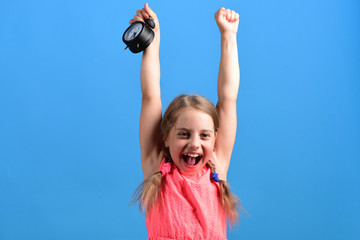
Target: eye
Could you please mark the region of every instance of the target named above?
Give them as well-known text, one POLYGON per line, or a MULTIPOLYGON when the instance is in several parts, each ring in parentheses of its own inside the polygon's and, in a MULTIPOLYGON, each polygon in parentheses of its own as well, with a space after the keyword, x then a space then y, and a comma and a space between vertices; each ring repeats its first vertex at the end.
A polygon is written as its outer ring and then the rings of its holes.
POLYGON ((181 131, 177 133, 178 136, 183 137, 188 137, 189 135, 189 133, 184 131, 181 131))
POLYGON ((211 136, 211 134, 207 133, 202 133, 201 136, 203 138, 210 138, 211 136))

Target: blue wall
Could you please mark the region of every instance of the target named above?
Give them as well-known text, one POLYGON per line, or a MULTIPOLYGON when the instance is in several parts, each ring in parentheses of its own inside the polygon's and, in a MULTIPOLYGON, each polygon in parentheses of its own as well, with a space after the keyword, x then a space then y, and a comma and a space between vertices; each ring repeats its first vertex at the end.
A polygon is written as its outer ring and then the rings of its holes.
MULTIPOLYGON (((241 78, 238 102, 238 132, 228 178, 234 192, 240 197, 250 216, 242 216, 240 224, 229 231, 228 239, 309 239, 360 239, 360 107, 360 5, 358 1, 320 0, 286 1, 187 1, 178 2, 155 0, 149 3, 159 17, 161 26, 162 97, 165 106, 179 93, 199 93, 216 102, 216 84, 220 53, 219 33, 213 15, 221 6, 234 9, 241 15, 238 37, 241 78)), ((144 1, 66 1, 16 1, 4 0, 0 5, 0 240, 29 239, 100 239, 104 240, 125 239, 147 239, 144 217, 135 206, 129 207, 128 203, 135 189, 142 180, 138 135, 139 114, 141 100, 139 78, 141 56, 123 50, 122 34, 137 9, 143 7, 144 1)))

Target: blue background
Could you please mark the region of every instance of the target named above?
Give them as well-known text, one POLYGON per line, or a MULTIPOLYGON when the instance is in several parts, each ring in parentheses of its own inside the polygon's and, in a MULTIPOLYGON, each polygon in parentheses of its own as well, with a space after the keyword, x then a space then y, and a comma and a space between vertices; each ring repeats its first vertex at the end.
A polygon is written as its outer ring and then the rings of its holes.
MULTIPOLYGON (((216 85, 220 55, 220 36, 213 14, 222 6, 236 10, 240 15, 238 38, 241 79, 238 102, 238 131, 228 178, 232 191, 240 197, 250 216, 242 216, 239 225, 228 231, 228 239, 360 239, 360 83, 360 2, 355 0, 249 1, 173 1, 155 0, 149 3, 159 17, 161 28, 161 63, 162 97, 165 108, 176 95, 183 93, 199 93, 216 102, 216 85)), ((139 81, 141 54, 135 55, 125 48, 121 38, 136 10, 143 7, 144 1, 82 1, 78 0, 28 1, 2 0, 0 4, 0 240, 25 239, 147 239, 144 217, 135 206, 127 206, 132 194, 142 179, 138 135, 138 128, 141 98, 139 81)))

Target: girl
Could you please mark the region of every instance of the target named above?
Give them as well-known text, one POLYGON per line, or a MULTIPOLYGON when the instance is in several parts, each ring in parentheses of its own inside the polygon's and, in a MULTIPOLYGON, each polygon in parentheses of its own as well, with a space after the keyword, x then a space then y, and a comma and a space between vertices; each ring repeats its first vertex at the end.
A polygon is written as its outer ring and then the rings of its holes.
POLYGON ((239 16, 236 12, 223 8, 219 9, 214 16, 221 34, 221 56, 218 80, 218 102, 216 107, 207 99, 198 95, 180 95, 172 101, 162 118, 162 107, 160 95, 160 66, 159 57, 160 35, 159 21, 155 14, 146 3, 144 8, 137 11, 135 16, 129 23, 136 21, 143 21, 148 18, 152 18, 155 23, 155 37, 152 43, 143 53, 141 67, 141 80, 142 102, 140 121, 140 130, 141 162, 144 175, 144 181, 137 190, 133 199, 140 202, 140 207, 146 211, 146 220, 149 239, 226 239, 226 223, 227 219, 233 224, 238 218, 237 206, 241 208, 237 197, 230 193, 226 178, 236 134, 236 105, 240 76, 237 51, 237 42, 236 37, 239 21, 239 16))

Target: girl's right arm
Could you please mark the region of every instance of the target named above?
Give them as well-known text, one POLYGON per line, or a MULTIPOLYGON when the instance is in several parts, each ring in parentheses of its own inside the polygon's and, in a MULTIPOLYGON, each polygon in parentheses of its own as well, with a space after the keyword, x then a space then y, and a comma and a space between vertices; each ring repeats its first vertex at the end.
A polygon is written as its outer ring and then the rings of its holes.
POLYGON ((157 16, 150 8, 147 3, 146 3, 144 8, 136 12, 134 19, 130 20, 130 24, 136 21, 143 21, 149 17, 153 19, 155 23, 155 28, 152 30, 156 33, 153 42, 144 50, 142 58, 141 69, 141 80, 142 102, 139 133, 141 153, 141 162, 144 175, 144 179, 146 179, 158 170, 161 162, 161 129, 160 127, 162 115, 162 108, 160 92, 160 62, 159 58, 160 34, 159 22, 157 16))

